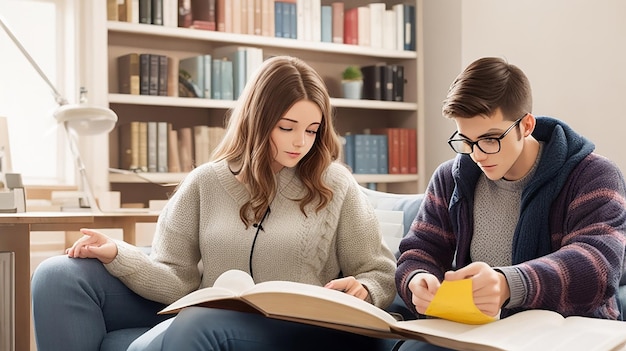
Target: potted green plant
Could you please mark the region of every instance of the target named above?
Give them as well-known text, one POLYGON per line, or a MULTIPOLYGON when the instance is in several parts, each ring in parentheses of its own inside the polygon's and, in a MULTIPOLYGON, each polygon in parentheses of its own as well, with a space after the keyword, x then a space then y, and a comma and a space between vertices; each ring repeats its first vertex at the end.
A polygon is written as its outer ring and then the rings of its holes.
POLYGON ((361 99, 362 94, 363 82, 363 75, 361 70, 359 66, 354 65, 350 65, 343 71, 342 76, 342 81, 343 97, 347 99, 361 99))

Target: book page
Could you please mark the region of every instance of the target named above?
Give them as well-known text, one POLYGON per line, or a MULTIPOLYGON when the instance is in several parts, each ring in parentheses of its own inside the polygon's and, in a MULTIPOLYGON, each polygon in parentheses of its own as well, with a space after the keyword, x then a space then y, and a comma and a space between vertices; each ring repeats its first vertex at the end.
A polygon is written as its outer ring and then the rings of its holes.
POLYGON ((339 291, 318 286, 293 282, 281 281, 271 281, 257 284, 254 288, 246 292, 244 299, 261 309, 270 317, 290 320, 315 321, 317 325, 327 323, 332 327, 336 328, 340 325, 376 330, 388 333, 390 325, 396 323, 395 319, 387 312, 363 300, 339 291))
POLYGON ((220 275, 216 280, 213 287, 208 287, 194 291, 181 298, 159 312, 159 314, 172 313, 176 313, 182 308, 203 303, 231 298, 239 297, 245 290, 251 289, 254 285, 253 279, 245 272, 237 270, 229 270, 220 275))
POLYGON ((464 349, 471 350, 530 350, 539 349, 562 350, 611 350, 626 341, 626 323, 619 321, 614 321, 580 317, 572 317, 565 319, 560 315, 554 312, 541 310, 531 310, 515 314, 510 317, 484 325, 470 325, 438 319, 427 319, 399 322, 392 329, 402 328, 404 331, 397 330, 405 336, 411 336, 407 331, 417 333, 433 344, 448 347, 457 348, 467 342, 464 349), (491 348, 486 348, 480 345, 487 345, 491 348))

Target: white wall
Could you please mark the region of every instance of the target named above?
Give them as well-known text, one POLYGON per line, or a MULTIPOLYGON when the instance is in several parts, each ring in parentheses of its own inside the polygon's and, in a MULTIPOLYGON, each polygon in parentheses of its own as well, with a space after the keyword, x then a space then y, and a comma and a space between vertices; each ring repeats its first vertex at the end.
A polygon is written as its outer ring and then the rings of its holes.
MULTIPOLYGON (((430 18, 433 24, 425 29, 426 43, 443 45, 461 43, 459 61, 446 57, 447 67, 439 68, 428 57, 436 56, 441 49, 435 49, 433 53, 426 52, 425 70, 436 69, 430 74, 436 77, 426 81, 427 111, 440 107, 445 94, 441 95, 440 85, 449 85, 454 77, 450 77, 451 70, 457 68, 457 74, 468 64, 479 57, 488 56, 499 56, 520 67, 530 79, 533 89, 534 115, 549 115, 565 121, 595 143, 597 152, 614 160, 622 170, 626 172, 626 154, 623 141, 626 128, 626 116, 622 116, 622 103, 626 97, 626 0, 528 0, 522 1, 510 0, 432 1, 426 0, 425 16, 431 17, 429 13, 455 19, 460 17, 460 31, 435 38, 431 34, 441 34, 441 24, 436 23, 436 18, 430 18)), ((437 164, 451 156, 447 151, 433 150, 431 158, 427 157, 427 169, 430 173, 437 164)), ((445 125, 452 133, 453 127, 439 113, 437 122, 440 128, 445 125)), ((450 135, 437 134, 436 136, 446 138, 450 135)), ((441 21, 446 22, 445 17, 440 17, 441 21)))

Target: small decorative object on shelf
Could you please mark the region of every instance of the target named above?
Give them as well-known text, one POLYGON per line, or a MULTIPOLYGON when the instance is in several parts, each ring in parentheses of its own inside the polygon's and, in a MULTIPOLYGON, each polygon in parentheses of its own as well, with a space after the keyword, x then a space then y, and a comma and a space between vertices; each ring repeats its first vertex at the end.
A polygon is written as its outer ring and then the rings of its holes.
POLYGON ((363 76, 361 70, 359 66, 352 65, 347 67, 342 74, 342 81, 343 97, 347 99, 361 99, 362 92, 363 86, 363 76))

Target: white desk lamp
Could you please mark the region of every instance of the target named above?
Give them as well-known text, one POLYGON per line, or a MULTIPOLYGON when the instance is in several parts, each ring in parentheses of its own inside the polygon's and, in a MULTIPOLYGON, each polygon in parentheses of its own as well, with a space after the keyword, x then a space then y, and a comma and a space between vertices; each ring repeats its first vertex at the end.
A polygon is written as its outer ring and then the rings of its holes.
POLYGON ((5 23, 4 19, 0 15, 0 25, 14 43, 41 77, 51 89, 59 108, 54 112, 54 116, 58 123, 62 124, 65 130, 70 150, 74 158, 75 163, 80 175, 83 190, 87 197, 86 204, 81 197, 81 207, 90 208, 94 211, 101 212, 100 208, 98 205, 79 151, 72 131, 79 135, 96 135, 110 132, 114 127, 118 118, 116 114, 110 109, 97 106, 90 106, 84 100, 86 92, 81 89, 81 99, 80 104, 69 104, 66 98, 61 95, 58 90, 51 82, 39 66, 11 31, 5 23))

